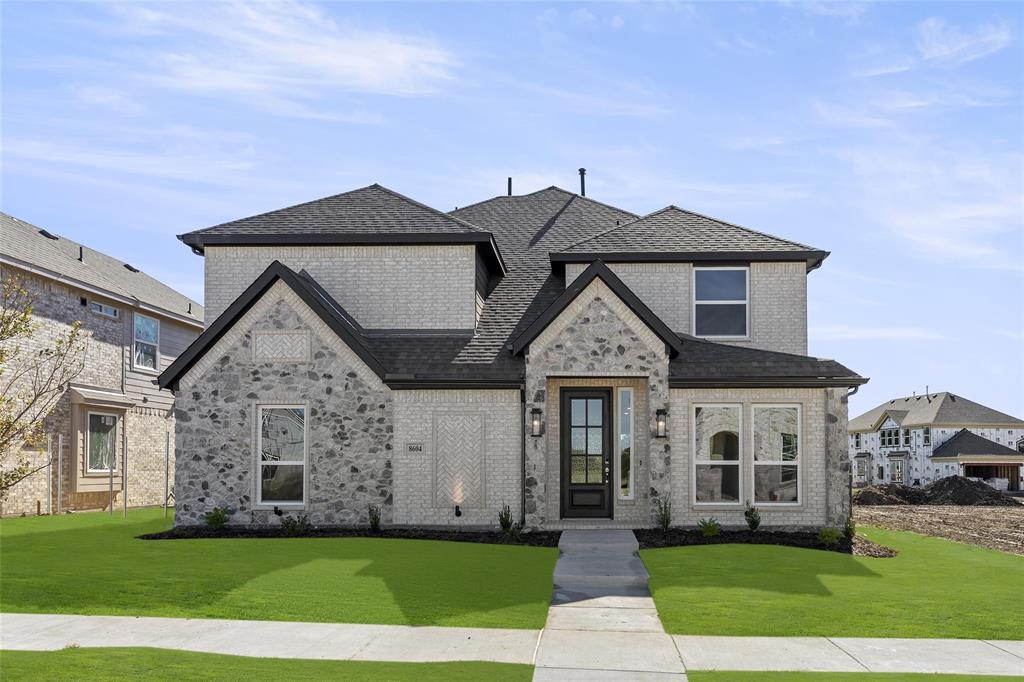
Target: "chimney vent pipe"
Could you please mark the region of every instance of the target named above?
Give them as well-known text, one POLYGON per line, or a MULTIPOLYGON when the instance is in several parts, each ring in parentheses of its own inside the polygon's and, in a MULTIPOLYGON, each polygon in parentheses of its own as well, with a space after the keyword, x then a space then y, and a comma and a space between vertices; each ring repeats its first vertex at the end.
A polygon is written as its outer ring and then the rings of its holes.
POLYGON ((78 260, 83 263, 85 262, 84 257, 84 247, 80 245, 79 249, 79 253, 78 260))
POLYGON ((585 182, 586 168, 579 168, 580 182, 580 195, 584 197, 586 196, 585 189, 585 182))
POLYGON ((512 196, 512 177, 508 177, 507 180, 507 192, 508 196, 512 196))

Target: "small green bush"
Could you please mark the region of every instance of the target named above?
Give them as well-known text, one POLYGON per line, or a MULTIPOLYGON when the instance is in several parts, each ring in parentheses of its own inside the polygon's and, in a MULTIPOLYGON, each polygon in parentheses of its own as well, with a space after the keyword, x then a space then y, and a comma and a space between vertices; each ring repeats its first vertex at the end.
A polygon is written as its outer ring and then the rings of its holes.
POLYGON ((848 540, 852 541, 856 534, 856 524, 852 516, 847 519, 847 520, 844 526, 843 533, 844 537, 848 540))
POLYGON ((294 517, 283 517, 281 520, 281 527, 285 535, 290 536, 297 536, 307 534, 311 527, 308 515, 301 515, 294 517))
POLYGON ((514 524, 511 509, 508 504, 504 504, 498 514, 499 525, 504 533, 509 534, 514 524))
POLYGON ((380 531, 381 510, 379 506, 375 505, 368 505, 368 511, 370 530, 375 533, 380 531))
POLYGON ((707 538, 718 536, 721 532, 721 525, 714 517, 706 519, 703 518, 698 521, 698 528, 703 537, 709 537, 707 538))
POLYGON ((671 501, 663 498, 657 500, 657 522, 659 527, 663 532, 668 530, 671 526, 672 520, 671 501))
POLYGON ((842 532, 836 526, 825 526, 819 532, 818 539, 821 543, 830 548, 836 546, 842 538, 843 536, 842 532))
POLYGON ((745 507, 744 516, 749 529, 752 532, 757 530, 761 522, 759 510, 748 500, 745 507))
POLYGON ((229 517, 228 511, 219 507, 215 507, 204 515, 204 519, 207 525, 217 529, 222 528, 227 524, 229 517))

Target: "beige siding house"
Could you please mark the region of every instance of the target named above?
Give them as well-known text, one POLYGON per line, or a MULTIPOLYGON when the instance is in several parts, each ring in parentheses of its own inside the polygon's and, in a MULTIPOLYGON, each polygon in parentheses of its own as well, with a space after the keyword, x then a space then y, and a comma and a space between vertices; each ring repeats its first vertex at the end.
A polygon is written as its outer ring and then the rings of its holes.
POLYGON ((1 508, 3 515, 102 508, 124 502, 125 488, 131 507, 164 503, 165 451, 169 434, 174 434, 173 393, 156 385, 156 379, 202 332, 203 309, 200 305, 135 268, 109 256, 5 214, 0 214, 0 267, 3 277, 18 277, 35 297, 33 317, 39 326, 26 351, 47 348, 55 337, 78 321, 87 334, 84 368, 46 419, 49 448, 31 455, 34 462, 52 464, 15 486, 1 508))

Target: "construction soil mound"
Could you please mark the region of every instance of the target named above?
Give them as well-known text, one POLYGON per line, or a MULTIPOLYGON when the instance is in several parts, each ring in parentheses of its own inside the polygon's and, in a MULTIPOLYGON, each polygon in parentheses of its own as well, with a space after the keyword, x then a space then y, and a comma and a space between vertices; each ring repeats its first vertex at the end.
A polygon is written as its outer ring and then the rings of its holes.
POLYGON ((914 488, 898 484, 889 484, 863 487, 854 491, 854 503, 860 505, 949 505, 972 506, 1013 506, 1017 504, 1012 497, 979 481, 973 481, 957 475, 937 480, 922 488, 914 488))

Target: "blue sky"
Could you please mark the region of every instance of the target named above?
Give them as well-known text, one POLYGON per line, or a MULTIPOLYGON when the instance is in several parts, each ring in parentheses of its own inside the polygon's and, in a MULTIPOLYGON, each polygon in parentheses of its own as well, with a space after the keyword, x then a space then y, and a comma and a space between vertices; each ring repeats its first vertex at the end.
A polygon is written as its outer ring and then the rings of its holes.
POLYGON ((1024 417, 1024 111, 1024 5, 975 3, 571 4, 132 4, 5 2, 2 10, 2 210, 122 258, 201 301, 203 261, 174 239, 175 234, 377 182, 444 210, 503 193, 510 174, 518 194, 555 184, 575 190, 578 166, 588 167, 588 195, 642 214, 671 203, 829 250, 833 255, 809 278, 811 354, 835 358, 873 379, 851 402, 852 414, 930 385, 1024 417))

